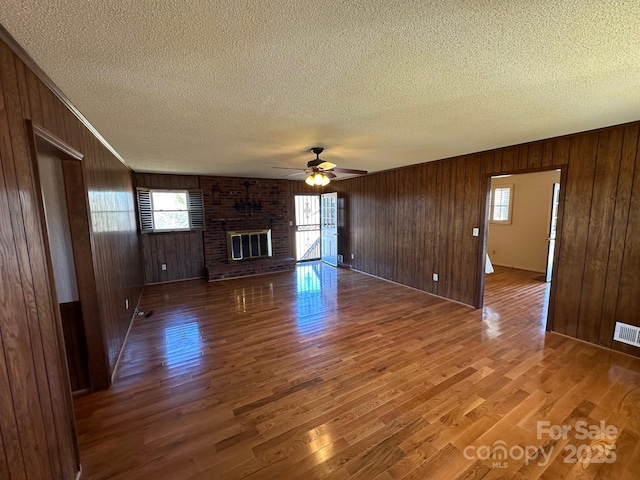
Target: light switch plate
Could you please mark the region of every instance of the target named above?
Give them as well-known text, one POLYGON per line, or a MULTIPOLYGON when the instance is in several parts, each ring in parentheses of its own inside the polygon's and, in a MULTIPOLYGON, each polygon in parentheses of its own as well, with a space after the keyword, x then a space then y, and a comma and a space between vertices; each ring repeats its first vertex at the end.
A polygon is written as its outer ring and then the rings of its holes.
POLYGON ((479 235, 479 228, 473 228, 473 235, 474 237, 478 237, 479 235))
POLYGON ((433 281, 438 281, 439 279, 439 275, 437 273, 433 273, 433 281))

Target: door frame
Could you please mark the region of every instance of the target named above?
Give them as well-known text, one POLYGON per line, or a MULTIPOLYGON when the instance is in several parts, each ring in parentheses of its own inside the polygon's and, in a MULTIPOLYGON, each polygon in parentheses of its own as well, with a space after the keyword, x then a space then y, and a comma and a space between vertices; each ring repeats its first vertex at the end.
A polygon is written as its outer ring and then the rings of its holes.
POLYGON ((545 282, 551 282, 553 274, 553 258, 555 258, 556 241, 557 233, 557 211, 556 214, 555 228, 556 234, 552 239, 551 235, 552 227, 554 220, 554 207, 557 202, 559 211, 559 197, 561 189, 561 183, 558 182, 553 184, 552 188, 551 203, 551 207, 547 240, 548 241, 547 256, 545 275, 545 282), (553 257, 550 265, 549 259, 552 243, 553 241, 553 257), (549 269, 551 272, 551 277, 549 274, 549 269))
POLYGON ((553 267, 548 306, 547 310, 546 331, 552 331, 559 264, 559 255, 561 248, 565 196, 569 164, 563 164, 550 166, 484 173, 481 182, 480 198, 484 200, 481 207, 480 230, 481 244, 478 253, 476 270, 477 274, 475 308, 482 308, 484 304, 485 282, 485 268, 487 249, 491 184, 491 177, 499 175, 514 175, 541 172, 555 170, 560 170, 560 187, 556 236, 556 242, 553 261, 553 267))
POLYGON ((294 193, 293 198, 293 234, 294 256, 298 263, 317 261, 321 260, 321 243, 322 239, 321 218, 321 193, 294 193), (318 216, 319 220, 317 233, 318 231, 320 254, 318 258, 300 260, 297 258, 298 250, 298 225, 297 198, 298 196, 309 197, 317 197, 318 203, 318 216))
POLYGON ((58 305, 44 205, 38 162, 38 151, 48 151, 61 160, 65 187, 65 191, 78 289, 85 332, 90 382, 92 391, 107 389, 111 384, 101 324, 94 265, 94 257, 87 191, 85 187, 84 170, 82 166, 83 154, 50 132, 30 120, 26 120, 30 154, 37 196, 37 206, 43 237, 48 279, 51 286, 51 302, 56 318, 56 327, 60 352, 67 377, 69 376, 61 318, 58 305))

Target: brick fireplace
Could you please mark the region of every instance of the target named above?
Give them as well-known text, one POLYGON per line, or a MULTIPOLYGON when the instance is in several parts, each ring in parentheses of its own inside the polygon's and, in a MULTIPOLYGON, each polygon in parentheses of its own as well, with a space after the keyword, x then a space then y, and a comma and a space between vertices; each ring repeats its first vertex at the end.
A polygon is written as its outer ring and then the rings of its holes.
POLYGON ((291 255, 292 250, 290 235, 287 181, 283 180, 227 177, 211 177, 201 176, 199 185, 203 189, 205 214, 204 251, 207 279, 211 281, 279 271, 294 270, 296 261, 291 255), (249 231, 262 231, 270 229, 272 253, 271 257, 253 258, 235 261, 230 258, 228 244, 228 232, 249 231))

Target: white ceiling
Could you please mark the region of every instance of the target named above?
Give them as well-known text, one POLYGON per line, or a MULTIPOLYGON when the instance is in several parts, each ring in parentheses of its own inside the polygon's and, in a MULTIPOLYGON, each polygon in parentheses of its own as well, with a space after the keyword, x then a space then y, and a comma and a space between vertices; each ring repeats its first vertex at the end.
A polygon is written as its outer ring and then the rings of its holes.
POLYGON ((344 167, 376 171, 640 119, 640 0, 523 0, 377 1, 355 0, 273 1, 87 0, 0 0, 0 22, 135 171, 278 177, 291 173, 271 167, 303 167, 314 155, 304 152, 317 144, 328 150, 320 157, 344 167))

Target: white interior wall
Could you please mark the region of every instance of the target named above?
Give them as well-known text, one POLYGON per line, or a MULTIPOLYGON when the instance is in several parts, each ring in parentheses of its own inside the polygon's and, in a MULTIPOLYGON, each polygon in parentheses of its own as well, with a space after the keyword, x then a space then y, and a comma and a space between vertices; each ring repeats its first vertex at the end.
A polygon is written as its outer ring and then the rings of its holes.
POLYGON ((70 229, 65 193, 64 180, 61 160, 48 153, 38 153, 38 163, 49 239, 55 284, 58 299, 58 303, 65 303, 79 300, 70 229))
POLYGON ((538 272, 545 272, 548 247, 547 240, 551 210, 552 193, 553 183, 560 183, 560 171, 553 170, 542 172, 523 174, 519 174, 492 179, 492 186, 512 184, 514 186, 512 220, 512 224, 489 224, 487 252, 493 264, 538 272))

